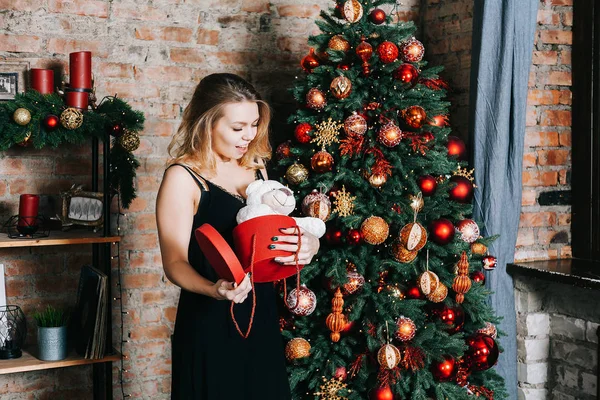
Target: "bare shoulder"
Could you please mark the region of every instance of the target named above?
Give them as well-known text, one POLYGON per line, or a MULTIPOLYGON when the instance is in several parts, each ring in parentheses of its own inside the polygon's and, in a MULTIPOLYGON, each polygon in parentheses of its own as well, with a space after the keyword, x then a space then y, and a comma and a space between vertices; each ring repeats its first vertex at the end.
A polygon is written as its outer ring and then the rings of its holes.
POLYGON ((190 198, 195 201, 199 200, 200 192, 194 179, 190 173, 183 167, 179 165, 170 166, 165 172, 159 191, 159 197, 165 197, 163 196, 173 197, 190 198))

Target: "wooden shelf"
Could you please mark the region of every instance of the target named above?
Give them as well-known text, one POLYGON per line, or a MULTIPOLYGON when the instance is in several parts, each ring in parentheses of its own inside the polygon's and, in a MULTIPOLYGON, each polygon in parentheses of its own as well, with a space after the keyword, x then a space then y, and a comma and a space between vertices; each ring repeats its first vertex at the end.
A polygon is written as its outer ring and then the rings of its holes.
POLYGON ((6 233, 0 233, 0 248, 39 246, 71 245, 82 244, 103 243, 118 242, 121 238, 118 236, 112 236, 104 237, 101 233, 97 233, 81 231, 69 231, 65 232, 61 231, 50 231, 50 236, 42 238, 23 239, 19 238, 15 239, 9 238, 6 233))
POLYGON ((0 375, 14 373, 38 370, 42 370, 80 365, 84 365, 107 362, 119 361, 121 357, 117 351, 113 350, 114 354, 105 357, 101 359, 86 359, 74 353, 70 353, 67 358, 59 361, 43 361, 36 358, 29 352, 24 350, 22 355, 19 359, 0 360, 0 375))

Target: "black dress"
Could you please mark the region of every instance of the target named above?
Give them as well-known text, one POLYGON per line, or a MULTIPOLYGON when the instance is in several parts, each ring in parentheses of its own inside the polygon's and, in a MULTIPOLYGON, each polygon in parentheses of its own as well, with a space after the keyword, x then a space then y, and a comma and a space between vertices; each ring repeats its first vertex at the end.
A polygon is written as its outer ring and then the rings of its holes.
MULTIPOLYGON (((236 329, 230 315, 230 302, 193 293, 182 289, 179 301, 173 338, 172 355, 172 399, 183 400, 287 400, 291 398, 285 362, 282 337, 279 328, 275 291, 272 283, 254 284, 257 304, 251 333, 247 339, 242 338, 236 329)), ((202 181, 190 170, 184 166, 202 189, 201 202, 194 218, 188 253, 189 262, 197 272, 215 283, 219 278, 202 253, 196 241, 194 230, 206 222, 212 225, 233 248, 232 230, 236 225, 236 214, 245 204, 244 198, 232 194, 206 180, 202 181)), ((252 294, 246 300, 234 307, 236 319, 242 332, 246 332, 252 305, 252 294)), ((262 178, 259 171, 256 178, 262 178)))

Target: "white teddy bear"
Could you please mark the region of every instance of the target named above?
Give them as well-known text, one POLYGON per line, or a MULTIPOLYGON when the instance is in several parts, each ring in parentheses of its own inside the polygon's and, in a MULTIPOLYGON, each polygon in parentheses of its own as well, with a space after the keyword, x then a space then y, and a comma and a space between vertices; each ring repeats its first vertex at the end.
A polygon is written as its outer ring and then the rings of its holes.
MULTIPOLYGON (((296 201, 292 191, 277 181, 271 180, 258 180, 253 182, 247 187, 246 192, 247 197, 246 206, 239 210, 237 218, 238 225, 252 218, 261 216, 277 214, 282 215, 288 215, 295 209, 296 201)), ((300 218, 294 217, 296 224, 308 232, 319 238, 325 234, 326 228, 325 224, 321 219, 312 217, 306 217, 300 218)))

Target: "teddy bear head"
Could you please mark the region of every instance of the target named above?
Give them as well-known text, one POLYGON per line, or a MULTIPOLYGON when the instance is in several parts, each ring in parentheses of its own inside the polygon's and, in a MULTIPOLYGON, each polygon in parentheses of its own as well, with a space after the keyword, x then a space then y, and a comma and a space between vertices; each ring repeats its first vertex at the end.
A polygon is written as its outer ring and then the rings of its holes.
POLYGON ((249 206, 261 204, 267 205, 273 209, 277 214, 288 215, 293 211, 296 205, 296 201, 293 192, 288 188, 276 181, 272 180, 258 180, 253 182, 247 187, 246 192, 247 198, 246 205, 249 206))

